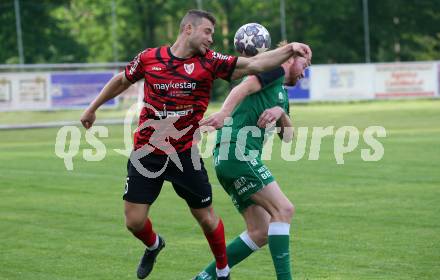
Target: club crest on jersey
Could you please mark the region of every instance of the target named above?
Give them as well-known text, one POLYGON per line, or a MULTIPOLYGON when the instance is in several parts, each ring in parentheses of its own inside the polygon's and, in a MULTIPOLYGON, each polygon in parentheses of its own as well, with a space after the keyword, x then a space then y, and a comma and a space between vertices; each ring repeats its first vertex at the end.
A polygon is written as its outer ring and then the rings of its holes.
POLYGON ((279 100, 280 101, 284 101, 284 96, 282 92, 279 92, 278 96, 279 100))
POLYGON ((194 63, 190 63, 192 64, 184 64, 184 68, 187 74, 188 72, 189 76, 194 70, 194 63))

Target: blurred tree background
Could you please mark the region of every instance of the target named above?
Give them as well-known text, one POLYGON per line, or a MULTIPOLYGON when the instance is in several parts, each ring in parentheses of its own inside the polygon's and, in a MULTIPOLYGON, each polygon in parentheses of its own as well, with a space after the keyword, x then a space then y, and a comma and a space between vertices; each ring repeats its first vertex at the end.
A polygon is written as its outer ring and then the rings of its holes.
MULTIPOLYGON (((103 62, 127 61, 142 49, 164 44, 170 44, 176 39, 180 20, 188 9, 197 8, 197 2, 201 2, 203 8, 214 13, 218 20, 215 36, 215 49, 224 52, 233 52, 232 44, 235 31, 242 24, 250 22, 259 22, 268 28, 274 43, 281 39, 280 0, 190 0, 186 1, 176 0, 56 0, 19 0, 25 63, 103 62)), ((311 0, 305 1, 285 0, 286 18, 287 41, 299 41, 308 43, 314 49, 314 64, 333 63, 360 63, 365 61, 362 0, 311 0)), ((438 60, 440 56, 440 0, 369 0, 369 19, 372 62, 428 60, 438 60)), ((0 23, 2 27, 0 31, 0 64, 18 63, 16 24, 14 8, 14 0, 0 0, 0 23)))
MULTIPOLYGON (((24 59, 25 64, 42 63, 98 62, 121 62, 128 61, 140 51, 148 47, 172 43, 178 34, 180 20, 187 10, 202 5, 203 9, 213 12, 217 18, 217 24, 213 49, 226 53, 233 53, 233 37, 238 27, 249 22, 257 22, 263 24, 271 34, 273 45, 281 39, 280 0, 166 0, 39 0, 0 0, 0 64, 15 64, 19 62, 14 2, 19 2, 21 22, 24 59)), ((363 0, 309 0, 305 1, 285 0, 286 24, 286 36, 288 41, 298 41, 307 43, 313 48, 313 64, 340 63, 365 63, 365 55, 363 15, 363 0)), ((368 0, 371 62, 440 60, 440 0, 368 0)))

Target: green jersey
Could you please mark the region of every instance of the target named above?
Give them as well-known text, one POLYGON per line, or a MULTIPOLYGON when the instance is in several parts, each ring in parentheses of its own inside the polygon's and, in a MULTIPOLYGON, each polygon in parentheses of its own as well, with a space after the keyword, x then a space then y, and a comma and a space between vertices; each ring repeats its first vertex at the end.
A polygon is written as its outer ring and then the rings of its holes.
POLYGON ((289 113, 289 106, 287 92, 283 89, 284 73, 283 67, 271 71, 256 75, 261 85, 262 89, 258 92, 248 96, 237 107, 232 114, 232 125, 224 127, 217 132, 216 146, 214 150, 214 164, 217 177, 221 185, 230 196, 236 208, 241 212, 254 203, 250 197, 275 180, 271 173, 261 160, 261 154, 266 134, 271 132, 257 127, 257 123, 260 116, 265 110, 277 106, 279 106, 289 113), (258 150, 259 154, 257 158, 249 158, 251 150, 258 150), (222 146, 226 149, 222 152, 222 146))
POLYGON ((225 129, 232 128, 230 143, 236 143, 241 146, 245 146, 246 149, 262 151, 265 137, 272 132, 265 129, 257 127, 257 122, 260 116, 265 110, 279 105, 287 113, 289 113, 289 103, 287 93, 283 86, 284 78, 284 70, 281 66, 276 69, 256 75, 262 87, 260 91, 248 96, 236 107, 231 116, 233 121, 232 126, 227 126, 217 131, 216 147, 220 143, 225 142, 229 142, 229 138, 221 135, 228 133, 225 129))

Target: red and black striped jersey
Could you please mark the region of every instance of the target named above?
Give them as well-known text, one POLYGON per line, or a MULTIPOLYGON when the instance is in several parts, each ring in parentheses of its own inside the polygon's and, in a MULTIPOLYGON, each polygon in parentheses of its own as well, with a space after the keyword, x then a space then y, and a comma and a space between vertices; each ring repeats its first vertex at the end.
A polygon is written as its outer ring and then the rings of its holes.
POLYGON ((199 127, 198 123, 203 117, 208 105, 213 82, 217 77, 229 81, 238 58, 234 56, 225 55, 209 50, 203 55, 196 55, 190 58, 184 59, 176 57, 172 54, 168 46, 155 48, 147 49, 137 55, 125 68, 125 75, 128 80, 133 83, 144 78, 144 106, 140 114, 139 127, 134 136, 134 149, 138 149, 147 144, 155 148, 154 153, 161 154, 168 153, 167 145, 171 144, 175 151, 180 152, 191 148, 195 131, 199 127), (183 136, 173 138, 173 135, 168 135, 169 127, 161 127, 161 124, 170 125, 170 119, 173 119, 171 131, 187 131, 183 136))

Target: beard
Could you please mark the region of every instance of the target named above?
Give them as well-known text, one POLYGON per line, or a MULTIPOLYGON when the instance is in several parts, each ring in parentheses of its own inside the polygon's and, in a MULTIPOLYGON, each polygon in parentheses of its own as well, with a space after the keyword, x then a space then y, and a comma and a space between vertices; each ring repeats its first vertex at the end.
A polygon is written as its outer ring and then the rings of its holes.
POLYGON ((190 42, 190 44, 189 45, 192 50, 192 51, 194 54, 195 55, 205 55, 206 51, 206 48, 204 51, 202 50, 203 48, 202 44, 198 43, 190 42))
POLYGON ((299 80, 297 76, 293 77, 289 76, 290 77, 285 77, 284 85, 288 86, 292 86, 292 87, 296 85, 296 84, 299 80))

